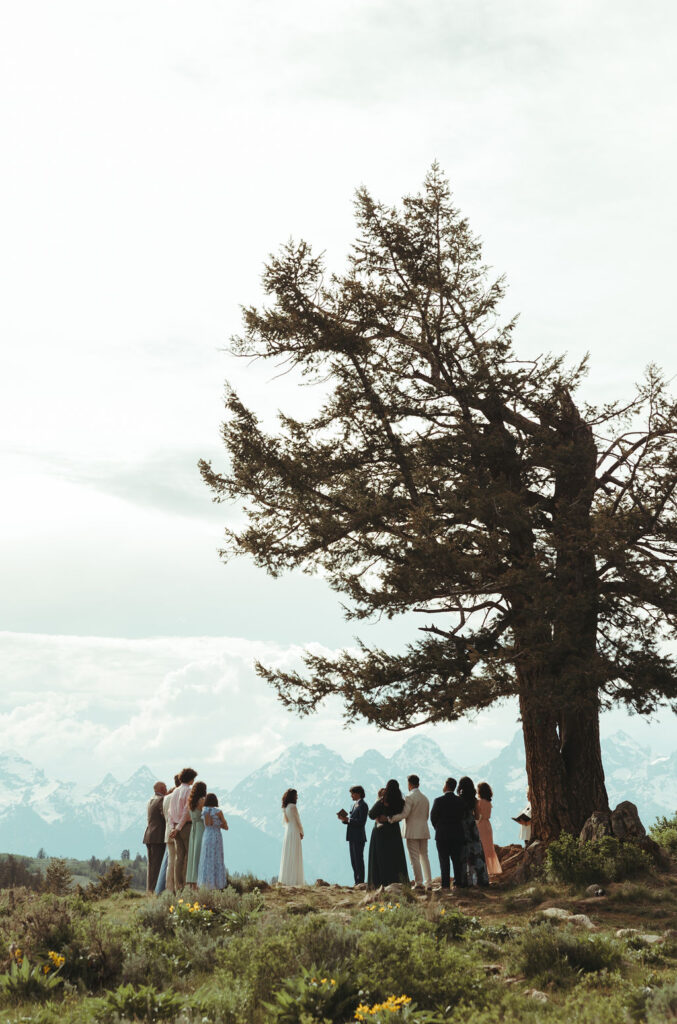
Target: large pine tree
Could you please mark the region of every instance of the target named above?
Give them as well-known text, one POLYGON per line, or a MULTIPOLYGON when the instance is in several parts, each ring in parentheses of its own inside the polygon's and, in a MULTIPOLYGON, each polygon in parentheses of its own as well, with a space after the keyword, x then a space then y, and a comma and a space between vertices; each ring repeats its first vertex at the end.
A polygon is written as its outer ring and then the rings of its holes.
POLYGON ((519 699, 536 833, 546 839, 579 829, 591 811, 608 807, 599 740, 599 710, 617 701, 643 714, 677 698, 677 667, 664 646, 677 623, 677 409, 658 370, 651 368, 631 400, 595 408, 576 400, 586 363, 568 367, 561 357, 517 358, 512 341, 516 322, 499 320, 503 280, 489 281, 478 241, 452 202, 447 182, 434 165, 419 195, 406 197, 397 210, 378 203, 362 188, 356 195, 357 235, 344 276, 329 275, 306 243, 289 244, 265 267, 264 284, 270 306, 244 310, 245 332, 234 341, 234 352, 296 369, 321 388, 317 415, 303 421, 280 413, 278 430, 269 434, 230 389, 223 433, 230 468, 222 474, 203 461, 200 468, 217 501, 235 500, 247 509, 247 528, 229 532, 222 557, 244 552, 274 576, 292 567, 323 571, 357 618, 420 612, 422 636, 401 653, 363 647, 358 655, 344 651, 335 660, 308 654, 305 673, 285 673, 258 666, 286 705, 307 714, 331 693, 342 696, 348 719, 360 717, 392 730, 455 719, 513 695, 519 699))

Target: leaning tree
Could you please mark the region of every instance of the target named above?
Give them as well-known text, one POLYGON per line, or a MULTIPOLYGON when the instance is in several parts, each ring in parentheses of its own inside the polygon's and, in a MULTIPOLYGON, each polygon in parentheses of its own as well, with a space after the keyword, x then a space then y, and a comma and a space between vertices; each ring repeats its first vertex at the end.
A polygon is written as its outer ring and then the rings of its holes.
POLYGON ((599 710, 618 702, 643 715, 677 699, 677 666, 665 647, 677 624, 677 411, 659 371, 651 367, 630 401, 593 407, 576 400, 586 363, 569 367, 561 357, 517 358, 512 342, 516 321, 499 321, 503 280, 489 281, 479 242, 452 203, 447 182, 434 165, 419 195, 406 197, 398 210, 375 202, 364 188, 356 196, 357 235, 344 275, 330 275, 305 242, 289 244, 266 265, 263 281, 270 305, 244 310, 245 333, 233 341, 234 352, 298 370, 320 389, 317 414, 305 420, 282 414, 273 433, 228 388, 223 436, 230 464, 223 474, 204 461, 200 469, 216 501, 236 500, 247 510, 244 530, 229 530, 222 558, 244 552, 274 576, 291 567, 323 571, 335 590, 347 596, 352 618, 419 612, 424 624, 403 653, 365 647, 330 658, 309 653, 303 674, 256 666, 287 706, 308 714, 328 695, 341 695, 349 721, 360 717, 394 731, 456 719, 508 697, 518 697, 537 834, 546 839, 578 829, 593 810, 608 808, 599 738, 599 710))

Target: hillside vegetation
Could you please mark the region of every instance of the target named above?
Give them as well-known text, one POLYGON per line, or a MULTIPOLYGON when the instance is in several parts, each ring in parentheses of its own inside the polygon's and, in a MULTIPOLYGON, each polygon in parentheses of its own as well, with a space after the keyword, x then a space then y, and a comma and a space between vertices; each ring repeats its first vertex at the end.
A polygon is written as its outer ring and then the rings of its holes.
POLYGON ((0 892, 0 929, 4 960, 0 970, 1 1019, 8 1024, 84 1024, 88 1022, 173 1021, 179 1024, 311 1024, 328 1021, 354 1021, 471 1024, 549 1021, 571 1024, 657 1024, 677 1019, 677 873, 645 871, 636 878, 593 886, 550 881, 548 863, 540 880, 454 895, 420 894, 400 885, 377 894, 320 883, 305 889, 270 888, 252 878, 239 878, 224 893, 201 891, 195 901, 148 897, 132 890, 106 895, 102 889, 62 896, 14 888, 0 892))

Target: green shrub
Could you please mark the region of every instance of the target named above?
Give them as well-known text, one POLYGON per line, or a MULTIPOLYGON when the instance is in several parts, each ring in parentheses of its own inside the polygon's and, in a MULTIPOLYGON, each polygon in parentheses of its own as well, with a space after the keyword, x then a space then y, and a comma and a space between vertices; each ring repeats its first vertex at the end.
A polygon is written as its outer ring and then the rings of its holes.
POLYGON ((285 1024, 303 1024, 303 1020, 343 1020, 352 1015, 359 1002, 358 990, 353 979, 344 973, 314 965, 309 968, 302 968, 301 973, 290 979, 285 979, 275 993, 273 1000, 264 1004, 270 1020, 285 1024))
POLYGON ((481 930, 481 925, 476 917, 469 917, 457 909, 442 907, 437 916, 435 929, 437 937, 452 940, 458 939, 470 932, 475 932, 481 930))
POLYGON ((651 874, 652 866, 649 857, 638 847, 631 843, 622 843, 614 837, 605 837, 599 840, 584 842, 567 833, 562 833, 559 839, 549 845, 545 861, 545 871, 549 878, 560 882, 578 884, 586 884, 598 881, 617 881, 639 874, 651 874))
POLYGON ((65 859, 56 858, 52 858, 49 863, 46 869, 44 881, 44 887, 46 891, 56 895, 65 895, 70 891, 73 885, 73 877, 68 867, 65 859))
POLYGON ((255 1006, 262 1001, 268 1001, 284 979, 297 976, 304 967, 310 969, 317 960, 320 950, 326 969, 334 971, 349 958, 358 943, 357 933, 324 916, 312 915, 301 918, 289 918, 285 914, 268 918, 260 923, 258 928, 247 930, 229 940, 219 955, 220 969, 216 975, 221 984, 229 985, 234 977, 248 993, 251 1006, 255 1006))
POLYGON ((130 1018, 136 1021, 154 1022, 174 1020, 183 1007, 184 999, 170 988, 160 992, 151 985, 146 985, 136 988, 131 985, 124 985, 113 991, 109 992, 99 1001, 100 1011, 97 1019, 103 1022, 114 1021, 120 1016, 130 1018))
POLYGON ((677 811, 674 816, 670 819, 664 816, 658 817, 654 823, 649 827, 649 834, 654 841, 667 850, 672 856, 677 856, 677 811))
POLYGON ((484 974, 477 963, 469 955, 450 943, 439 943, 434 935, 413 928, 394 928, 383 925, 363 934, 358 949, 350 963, 349 970, 363 992, 365 1000, 381 1003, 394 993, 400 995, 405 987, 405 994, 419 1004, 437 1007, 453 1006, 461 1001, 482 1004, 486 997, 487 987, 484 974))
POLYGON ((515 940, 513 953, 510 959, 511 969, 518 973, 522 973, 536 984, 546 984, 549 980, 559 985, 571 981, 579 972, 584 973, 615 970, 622 965, 621 947, 617 943, 601 935, 581 934, 569 928, 557 928, 549 922, 535 925, 515 940))
POLYGON ((122 865, 114 861, 103 874, 99 874, 97 882, 90 882, 86 888, 78 887, 78 891, 85 899, 92 900, 102 899, 113 894, 125 892, 131 887, 132 875, 126 871, 122 865))
POLYGON ((23 956, 21 949, 16 949, 12 952, 11 963, 8 970, 0 975, 0 992, 9 1002, 18 1002, 28 999, 44 1000, 50 998, 63 982, 60 972, 65 959, 53 951, 41 962, 32 964, 27 956, 23 956))
POLYGON ((677 1021, 677 981, 653 992, 647 1001, 646 1010, 646 1018, 647 1024, 664 1024, 669 1021, 677 1021))
POLYGON ((242 895, 256 890, 260 892, 270 888, 268 882, 258 878, 250 873, 245 874, 235 873, 228 876, 229 888, 236 893, 242 895))

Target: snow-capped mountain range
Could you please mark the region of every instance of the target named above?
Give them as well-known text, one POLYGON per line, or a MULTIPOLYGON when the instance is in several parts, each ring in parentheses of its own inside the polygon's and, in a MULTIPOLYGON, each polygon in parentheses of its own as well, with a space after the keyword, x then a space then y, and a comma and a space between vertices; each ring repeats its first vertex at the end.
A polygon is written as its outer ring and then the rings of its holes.
MULTIPOLYGON (((421 788, 431 799, 440 793, 443 782, 449 774, 458 778, 468 770, 453 763, 435 741, 423 735, 413 735, 389 758, 370 748, 352 763, 324 745, 296 744, 240 782, 229 792, 214 785, 231 826, 225 838, 226 860, 230 870, 251 871, 268 878, 277 873, 282 831, 280 800, 283 791, 292 785, 299 790, 299 809, 305 832, 304 855, 307 879, 321 876, 330 881, 351 881, 343 826, 337 821, 336 812, 349 804, 349 786, 363 784, 370 802, 388 778, 397 778, 406 790, 406 776, 415 771, 421 778, 421 788)), ((0 851, 34 855, 41 846, 51 855, 86 857, 119 856, 123 849, 144 853, 145 809, 156 775, 145 765, 122 783, 109 774, 84 796, 77 795, 72 785, 48 778, 45 773, 15 753, 0 755, 0 851)), ((677 807, 677 750, 669 757, 651 758, 651 752, 620 731, 603 742, 603 756, 611 805, 628 798, 637 803, 643 821, 648 825, 660 814, 672 815, 677 807)), ((471 774, 476 781, 487 779, 494 791, 493 825, 496 842, 506 843, 517 838, 513 818, 525 803, 526 777, 521 733, 516 733, 513 739, 494 759, 471 774)))

